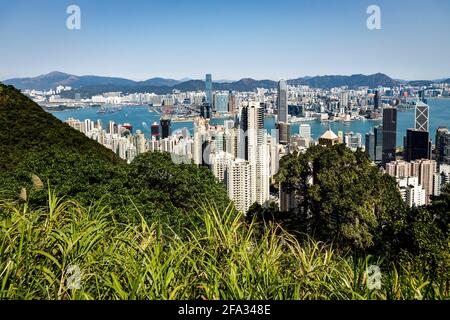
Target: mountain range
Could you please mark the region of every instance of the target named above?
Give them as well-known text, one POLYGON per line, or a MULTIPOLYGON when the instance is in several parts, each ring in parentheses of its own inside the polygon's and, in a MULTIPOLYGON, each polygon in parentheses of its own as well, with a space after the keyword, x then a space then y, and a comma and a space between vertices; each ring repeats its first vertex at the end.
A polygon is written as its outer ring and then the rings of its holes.
MULTIPOLYGON (((78 76, 56 71, 48 74, 30 78, 16 78, 3 81, 4 84, 12 85, 21 90, 29 89, 44 90, 54 89, 59 85, 72 87, 72 91, 64 92, 62 96, 73 97, 76 93, 80 93, 82 97, 86 97, 107 92, 118 91, 126 93, 153 92, 157 94, 165 94, 173 92, 173 90, 186 91, 191 91, 204 90, 206 83, 202 80, 195 80, 189 79, 177 80, 158 77, 153 78, 143 81, 135 81, 123 78, 113 77, 106 77, 90 75, 86 76, 78 76)), ((418 86, 427 86, 433 83, 450 83, 450 79, 432 81, 426 80, 406 81, 393 79, 386 75, 381 73, 369 75, 357 74, 349 76, 335 75, 330 75, 310 77, 304 77, 287 80, 288 85, 306 85, 317 88, 328 89, 335 87, 346 86, 350 88, 356 88, 362 86, 367 86, 372 88, 380 86, 392 87, 393 86, 407 83, 418 86)), ((237 81, 218 81, 213 83, 214 90, 221 90, 253 91, 257 88, 261 88, 272 89, 277 87, 277 82, 272 80, 257 80, 250 78, 244 78, 237 81)))
POLYGON ((101 85, 124 86, 134 87, 151 86, 173 86, 183 81, 181 81, 156 77, 143 81, 135 81, 123 78, 115 77, 106 77, 91 75, 79 76, 56 71, 47 74, 29 78, 16 78, 3 81, 4 84, 8 85, 12 85, 19 89, 28 89, 45 90, 54 89, 58 86, 69 86, 75 89, 79 89, 83 87, 101 85))

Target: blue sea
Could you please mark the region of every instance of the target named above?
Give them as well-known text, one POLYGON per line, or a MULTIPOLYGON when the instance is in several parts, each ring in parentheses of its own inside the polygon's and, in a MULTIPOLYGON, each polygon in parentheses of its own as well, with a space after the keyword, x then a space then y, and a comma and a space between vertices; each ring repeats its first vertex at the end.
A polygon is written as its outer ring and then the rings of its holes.
MULTIPOLYGON (((129 123, 133 125, 133 131, 140 130, 145 134, 147 138, 150 136, 150 127, 153 122, 159 122, 160 115, 149 111, 147 106, 124 106, 121 111, 110 114, 97 114, 97 108, 87 108, 55 112, 51 112, 54 116, 63 121, 69 118, 73 118, 81 120, 89 119, 95 121, 100 118, 104 128, 107 128, 110 120, 120 124, 129 123)), ((359 121, 322 123, 319 121, 311 121, 307 122, 311 127, 312 138, 317 139, 327 130, 329 125, 336 134, 338 131, 349 132, 358 132, 362 134, 364 144, 364 134, 371 131, 373 127, 381 124, 381 121, 367 120, 357 120, 359 121)), ((434 141, 436 129, 440 126, 445 126, 450 127, 450 99, 429 99, 428 104, 430 107, 430 131, 431 137, 434 141)), ((414 128, 414 110, 402 112, 398 112, 397 139, 397 146, 403 145, 403 138, 408 128, 414 128)), ((187 128, 192 134, 193 122, 172 122, 172 131, 180 129, 187 128)), ((265 119, 265 128, 269 131, 275 127, 274 117, 265 119)), ((299 134, 299 123, 292 125, 292 134, 299 134)), ((214 123, 220 123, 224 120, 216 119, 214 123)))

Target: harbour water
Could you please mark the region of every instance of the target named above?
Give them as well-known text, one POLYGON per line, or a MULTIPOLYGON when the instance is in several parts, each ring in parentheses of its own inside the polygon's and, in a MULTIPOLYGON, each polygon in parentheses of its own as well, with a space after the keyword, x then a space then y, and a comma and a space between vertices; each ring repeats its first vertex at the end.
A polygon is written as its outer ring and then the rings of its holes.
MULTIPOLYGON (((106 129, 110 120, 120 124, 129 123, 133 125, 133 130, 140 130, 144 133, 146 137, 150 137, 150 127, 153 122, 159 122, 160 116, 154 112, 149 112, 148 106, 123 106, 121 111, 113 113, 97 114, 98 108, 85 108, 81 109, 51 112, 54 116, 63 121, 69 118, 74 118, 83 121, 87 119, 95 121, 99 118, 102 122, 106 129)), ((310 123, 312 138, 317 139, 330 127, 336 133, 339 131, 361 133, 363 136, 363 145, 364 143, 364 134, 371 131, 376 126, 382 123, 380 120, 357 120, 349 122, 322 122, 316 120, 303 123, 310 123)), ((434 143, 436 129, 440 126, 445 126, 450 127, 450 99, 429 99, 428 103, 430 107, 430 133, 434 143)), ((406 133, 406 129, 414 127, 414 110, 402 112, 398 112, 397 137, 397 146, 403 145, 403 138, 406 133)), ((188 121, 186 122, 172 122, 172 131, 180 129, 187 128, 192 134, 193 123, 188 121)), ((275 127, 275 120, 272 116, 265 119, 265 128, 269 131, 275 127)), ((300 123, 292 124, 292 134, 298 134, 300 123)), ((224 119, 216 119, 213 123, 223 123, 224 119)))

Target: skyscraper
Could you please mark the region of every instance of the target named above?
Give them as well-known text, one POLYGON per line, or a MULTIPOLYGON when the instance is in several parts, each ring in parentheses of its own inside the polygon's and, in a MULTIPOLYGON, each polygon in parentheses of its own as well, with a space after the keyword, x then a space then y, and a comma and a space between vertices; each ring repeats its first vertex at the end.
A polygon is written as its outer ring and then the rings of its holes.
POLYGON ((240 131, 239 129, 238 157, 242 159, 247 160, 249 159, 248 150, 248 122, 249 120, 248 105, 244 105, 241 109, 241 112, 239 120, 239 125, 240 131))
POLYGON ((280 144, 284 145, 288 145, 290 144, 291 136, 291 128, 290 124, 281 122, 276 124, 276 128, 278 131, 278 140, 280 144))
POLYGON ((377 90, 375 91, 374 102, 374 108, 375 112, 377 110, 381 110, 381 98, 379 90, 377 90))
POLYGON ((235 114, 237 110, 236 105, 237 107, 237 101, 236 96, 233 92, 232 90, 229 91, 228 104, 228 112, 231 114, 235 114))
POLYGON ((372 132, 368 132, 370 133, 366 133, 365 138, 365 152, 371 161, 375 161, 375 134, 372 132))
POLYGON ((396 154, 396 144, 397 122, 397 108, 387 107, 383 109, 383 165, 391 161, 395 160, 396 154))
POLYGON ((266 140, 266 133, 264 129, 264 110, 259 103, 250 102, 248 108, 248 153, 249 161, 252 167, 252 174, 253 188, 255 197, 254 202, 264 205, 269 199, 270 174, 269 169, 269 149, 266 140))
POLYGON ((205 102, 212 106, 213 102, 213 98, 212 79, 212 75, 210 74, 206 74, 205 85, 206 96, 206 100, 205 102))
POLYGON ((407 134, 405 138, 405 143, 404 147, 405 151, 405 155, 404 156, 406 161, 411 161, 419 159, 431 159, 431 142, 429 136, 429 132, 415 129, 408 129, 407 134))
POLYGON ((344 114, 348 111, 349 103, 349 93, 346 91, 344 91, 340 93, 340 114, 344 114))
POLYGON ((156 138, 154 139, 158 140, 160 136, 159 124, 156 122, 154 122, 151 126, 151 138, 156 138))
POLYGON ((288 106, 287 85, 286 81, 282 79, 278 83, 278 95, 277 100, 278 118, 278 122, 287 123, 288 121, 288 106))
POLYGON ((436 130, 435 152, 436 154, 436 159, 439 164, 449 164, 450 166, 450 131, 445 127, 441 127, 436 130))
POLYGON ((415 129, 418 130, 425 131, 429 132, 429 106, 424 103, 420 101, 419 100, 416 104, 415 113, 415 129))
POLYGON ((136 147, 136 151, 137 155, 142 154, 146 152, 145 141, 145 137, 143 133, 139 130, 137 130, 134 139, 135 140, 134 142, 136 147))
POLYGON ((170 136, 171 134, 171 120, 167 118, 161 118, 160 122, 161 126, 161 139, 164 139, 170 136))
POLYGON ((381 125, 374 127, 375 143, 375 162, 380 163, 382 162, 383 158, 383 129, 382 125, 381 125))

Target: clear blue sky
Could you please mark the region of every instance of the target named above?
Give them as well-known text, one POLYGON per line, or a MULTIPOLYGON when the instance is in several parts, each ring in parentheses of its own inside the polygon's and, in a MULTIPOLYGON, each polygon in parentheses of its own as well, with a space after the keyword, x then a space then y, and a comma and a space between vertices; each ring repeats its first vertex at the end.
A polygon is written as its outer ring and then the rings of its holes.
POLYGON ((291 78, 309 75, 368 73, 383 72, 395 78, 408 79, 435 79, 450 76, 450 0, 280 0, 147 0, 143 1, 95 0, 21 0, 7 1, 1 0, 0 8, 0 79, 27 76, 34 76, 56 70, 81 75, 89 74, 124 77, 136 80, 141 80, 156 76, 175 78, 203 78, 205 73, 212 73, 215 79, 238 79, 244 77, 267 79, 291 78), (369 31, 366 26, 367 15, 366 10, 371 3, 381 6, 382 30, 369 31), (81 30, 71 31, 66 28, 67 5, 79 4, 82 15, 81 30))

